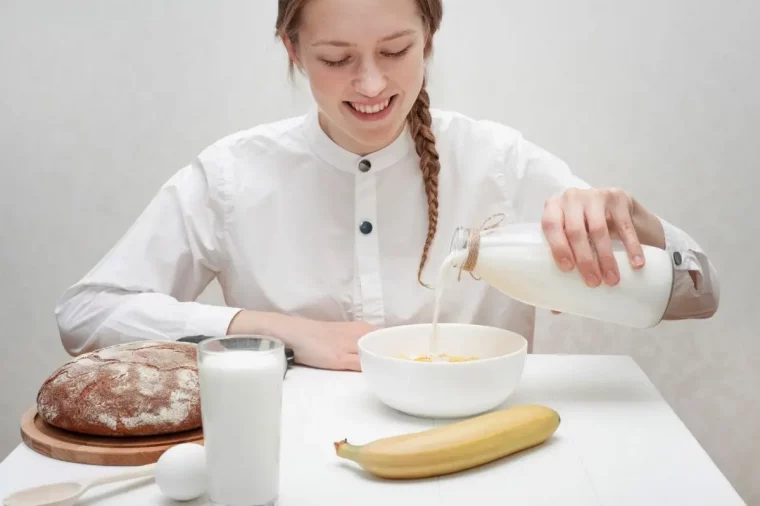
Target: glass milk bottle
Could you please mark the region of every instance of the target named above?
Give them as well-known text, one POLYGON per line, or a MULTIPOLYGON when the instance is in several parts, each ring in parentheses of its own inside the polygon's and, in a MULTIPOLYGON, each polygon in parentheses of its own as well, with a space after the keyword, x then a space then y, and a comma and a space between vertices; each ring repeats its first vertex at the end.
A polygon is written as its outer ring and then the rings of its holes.
POLYGON ((563 272, 556 264, 548 242, 539 223, 502 224, 490 229, 457 228, 452 239, 450 258, 456 268, 464 270, 508 296, 524 303, 534 306, 635 328, 653 327, 661 321, 670 301, 674 277, 672 262, 667 252, 655 247, 642 245, 645 261, 645 266, 637 270, 632 267, 623 243, 613 239, 613 253, 617 261, 620 277, 619 283, 614 286, 603 284, 596 287, 587 286, 577 267, 569 272, 563 272))
POLYGON ((281 414, 283 382, 286 369, 286 361, 283 343, 275 339, 253 336, 232 336, 208 339, 200 343, 198 349, 198 363, 204 443, 206 459, 208 494, 211 504, 222 506, 268 506, 276 504, 279 496, 280 466, 281 414))

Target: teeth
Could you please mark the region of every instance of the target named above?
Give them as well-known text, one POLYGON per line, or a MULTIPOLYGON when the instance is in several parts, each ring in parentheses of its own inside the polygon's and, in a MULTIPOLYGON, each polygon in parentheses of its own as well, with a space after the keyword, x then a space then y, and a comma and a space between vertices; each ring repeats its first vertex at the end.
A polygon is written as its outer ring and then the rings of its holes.
POLYGON ((373 106, 369 106, 362 104, 350 102, 351 106, 358 111, 367 114, 373 114, 378 113, 386 108, 390 104, 390 99, 388 99, 383 102, 379 104, 373 106))

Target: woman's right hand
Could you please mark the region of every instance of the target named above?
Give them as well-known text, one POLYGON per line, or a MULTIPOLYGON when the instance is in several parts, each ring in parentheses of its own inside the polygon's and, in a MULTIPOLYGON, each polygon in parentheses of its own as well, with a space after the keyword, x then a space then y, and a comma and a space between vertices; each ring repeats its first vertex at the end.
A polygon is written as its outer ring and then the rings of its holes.
POLYGON ((296 363, 322 369, 361 371, 358 355, 358 340, 367 333, 377 328, 365 322, 333 322, 319 321, 273 313, 264 313, 252 311, 241 311, 233 320, 229 327, 228 334, 264 334, 280 339, 289 347, 293 349, 296 363))

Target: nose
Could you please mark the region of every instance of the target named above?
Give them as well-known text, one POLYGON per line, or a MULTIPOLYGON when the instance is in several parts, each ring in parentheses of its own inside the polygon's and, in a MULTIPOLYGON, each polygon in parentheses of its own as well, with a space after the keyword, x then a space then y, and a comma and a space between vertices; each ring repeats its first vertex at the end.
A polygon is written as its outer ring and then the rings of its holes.
POLYGON ((387 82, 385 75, 380 68, 372 62, 368 62, 362 66, 360 73, 355 82, 355 87, 356 91, 367 97, 374 97, 380 94, 385 89, 387 82))

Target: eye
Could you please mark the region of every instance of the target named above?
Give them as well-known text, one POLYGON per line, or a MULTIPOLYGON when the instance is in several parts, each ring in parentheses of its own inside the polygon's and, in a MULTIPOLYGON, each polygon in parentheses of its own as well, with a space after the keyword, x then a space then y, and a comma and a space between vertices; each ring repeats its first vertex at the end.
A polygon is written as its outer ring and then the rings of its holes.
POLYGON ((347 57, 343 59, 338 61, 329 60, 325 59, 321 59, 322 62, 328 66, 333 67, 339 67, 345 65, 350 61, 350 57, 347 57))
POLYGON ((407 54, 410 49, 412 46, 410 45, 398 52, 392 53, 394 52, 388 53, 390 52, 384 52, 383 55, 386 56, 393 58, 398 58, 402 57, 406 54, 407 54))

